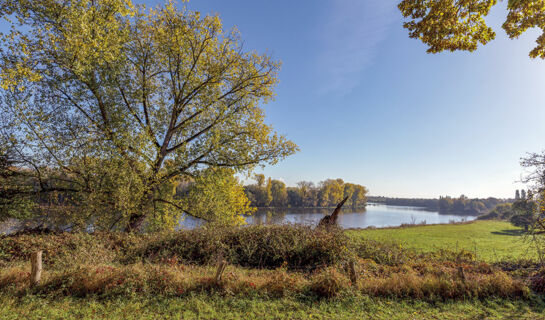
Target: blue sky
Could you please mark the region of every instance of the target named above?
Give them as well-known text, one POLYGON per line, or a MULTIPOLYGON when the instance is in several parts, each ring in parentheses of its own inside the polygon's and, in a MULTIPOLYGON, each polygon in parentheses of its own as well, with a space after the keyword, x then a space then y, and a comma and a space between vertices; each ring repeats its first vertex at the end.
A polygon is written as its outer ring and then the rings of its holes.
MULTIPOLYGON (((191 0, 187 6, 203 13, 218 13, 228 28, 235 26, 240 30, 247 49, 270 53, 283 63, 276 100, 265 106, 268 122, 299 145, 302 151, 275 166, 264 168, 264 173, 292 185, 301 180, 319 181, 328 178, 342 178, 346 181, 367 185, 372 195, 415 197, 437 197, 441 195, 480 197, 490 196, 513 197, 521 172, 518 159, 529 151, 541 151, 545 145, 545 62, 527 57, 538 33, 533 30, 517 40, 509 40, 500 28, 506 14, 504 2, 493 9, 488 21, 497 30, 497 40, 473 53, 446 53, 434 55, 426 54, 424 45, 408 37, 402 26, 403 20, 396 7, 397 0, 300 0, 296 1, 216 0, 191 0)), ((162 0, 147 0, 146 4, 161 4, 162 0)))

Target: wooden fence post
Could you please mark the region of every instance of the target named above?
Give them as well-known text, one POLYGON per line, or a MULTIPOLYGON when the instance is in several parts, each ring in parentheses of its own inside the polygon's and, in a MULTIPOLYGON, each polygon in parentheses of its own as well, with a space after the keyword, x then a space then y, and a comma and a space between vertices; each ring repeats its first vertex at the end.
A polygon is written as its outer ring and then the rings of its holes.
POLYGON ((216 283, 220 283, 222 275, 226 267, 226 263, 227 264, 225 260, 221 260, 218 266, 217 273, 216 271, 215 281, 216 283))
POLYGON ((357 284, 357 276, 355 263, 354 261, 350 261, 348 265, 349 271, 350 280, 353 286, 357 284))
POLYGON ((42 272, 42 255, 43 251, 41 250, 39 251, 33 252, 31 255, 31 275, 30 282, 32 286, 33 286, 37 285, 40 281, 42 272))
POLYGON ((458 272, 459 276, 463 283, 466 283, 466 276, 464 270, 462 266, 459 266, 458 268, 458 272))

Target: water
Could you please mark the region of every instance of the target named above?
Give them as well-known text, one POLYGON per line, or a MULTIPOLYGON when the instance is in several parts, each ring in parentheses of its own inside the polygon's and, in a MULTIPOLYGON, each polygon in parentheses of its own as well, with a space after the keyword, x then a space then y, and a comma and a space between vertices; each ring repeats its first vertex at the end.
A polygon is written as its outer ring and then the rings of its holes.
MULTIPOLYGON (((437 224, 455 222, 469 221, 474 220, 476 216, 445 214, 441 214, 435 211, 429 211, 424 208, 404 206, 393 206, 369 203, 366 209, 360 210, 356 210, 345 208, 339 216, 338 222, 344 228, 366 228, 371 226, 379 228, 384 227, 392 227, 414 223, 437 224)), ((272 224, 295 223, 311 225, 315 225, 326 215, 331 213, 334 209, 312 209, 288 208, 286 209, 260 209, 252 216, 246 218, 247 224, 272 224)), ((193 228, 203 223, 196 219, 187 216, 181 223, 180 228, 193 228)))

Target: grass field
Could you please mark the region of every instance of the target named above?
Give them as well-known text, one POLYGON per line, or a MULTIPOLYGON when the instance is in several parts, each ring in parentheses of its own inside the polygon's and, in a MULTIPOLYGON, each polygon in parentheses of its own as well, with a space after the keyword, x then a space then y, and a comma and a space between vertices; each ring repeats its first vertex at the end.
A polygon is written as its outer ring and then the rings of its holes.
POLYGON ((345 232, 334 229, 328 231, 292 226, 257 226, 232 229, 196 230, 189 232, 141 235, 119 233, 75 234, 31 234, 0 238, 0 319, 389 319, 545 319, 545 269, 533 269, 538 264, 515 261, 507 265, 516 269, 503 270, 501 265, 481 262, 528 257, 530 250, 519 230, 504 222, 480 221, 474 223, 368 230, 349 230, 345 232), (44 271, 39 286, 30 286, 29 254, 37 249, 44 250, 44 271), (217 268, 216 261, 206 260, 217 252, 230 261, 221 280, 214 280, 217 268), (435 254, 417 254, 408 248, 429 252, 444 248, 452 250, 435 254), (475 245, 479 262, 469 254, 454 252, 455 248, 475 251, 475 245), (387 244, 361 239, 371 239, 393 243, 387 244), (319 262, 321 266, 308 269, 319 262))
POLYGON ((0 295, 0 319, 173 319, 386 319, 390 320, 403 319, 542 319, 544 306, 538 302, 531 305, 527 302, 499 300, 485 301, 474 300, 444 303, 438 302, 433 304, 417 301, 380 299, 375 299, 364 296, 339 298, 334 300, 308 301, 291 298, 269 300, 255 297, 242 298, 238 297, 199 295, 183 298, 155 298, 143 297, 121 298, 110 300, 63 298, 54 299, 29 296, 19 299, 12 296, 0 295))
POLYGON ((419 226, 400 228, 352 230, 346 232, 352 237, 360 237, 389 242, 398 242, 405 247, 427 252, 443 249, 464 249, 477 254, 477 259, 492 262, 508 259, 529 258, 536 258, 537 254, 531 243, 522 233, 522 229, 512 226, 509 222, 497 221, 475 221, 467 224, 452 224, 419 226))

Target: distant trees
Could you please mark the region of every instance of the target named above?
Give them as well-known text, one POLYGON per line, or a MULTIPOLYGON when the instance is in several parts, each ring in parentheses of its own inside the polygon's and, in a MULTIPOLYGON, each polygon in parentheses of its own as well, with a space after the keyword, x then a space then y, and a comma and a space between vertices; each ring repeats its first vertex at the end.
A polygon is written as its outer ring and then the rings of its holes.
POLYGON ((346 183, 341 179, 328 179, 321 182, 316 186, 311 182, 304 181, 298 182, 296 187, 286 187, 284 182, 269 178, 265 184, 265 178, 263 175, 255 175, 256 184, 246 185, 244 190, 254 206, 259 207, 335 207, 344 197, 348 197, 346 205, 353 207, 365 207, 367 200, 367 189, 363 186, 356 184, 346 183))
POLYGON ((470 199, 463 195, 458 198, 444 197, 440 197, 438 204, 439 212, 442 213, 472 214, 481 214, 486 212, 492 209, 497 205, 505 201, 495 198, 477 199, 470 199))

